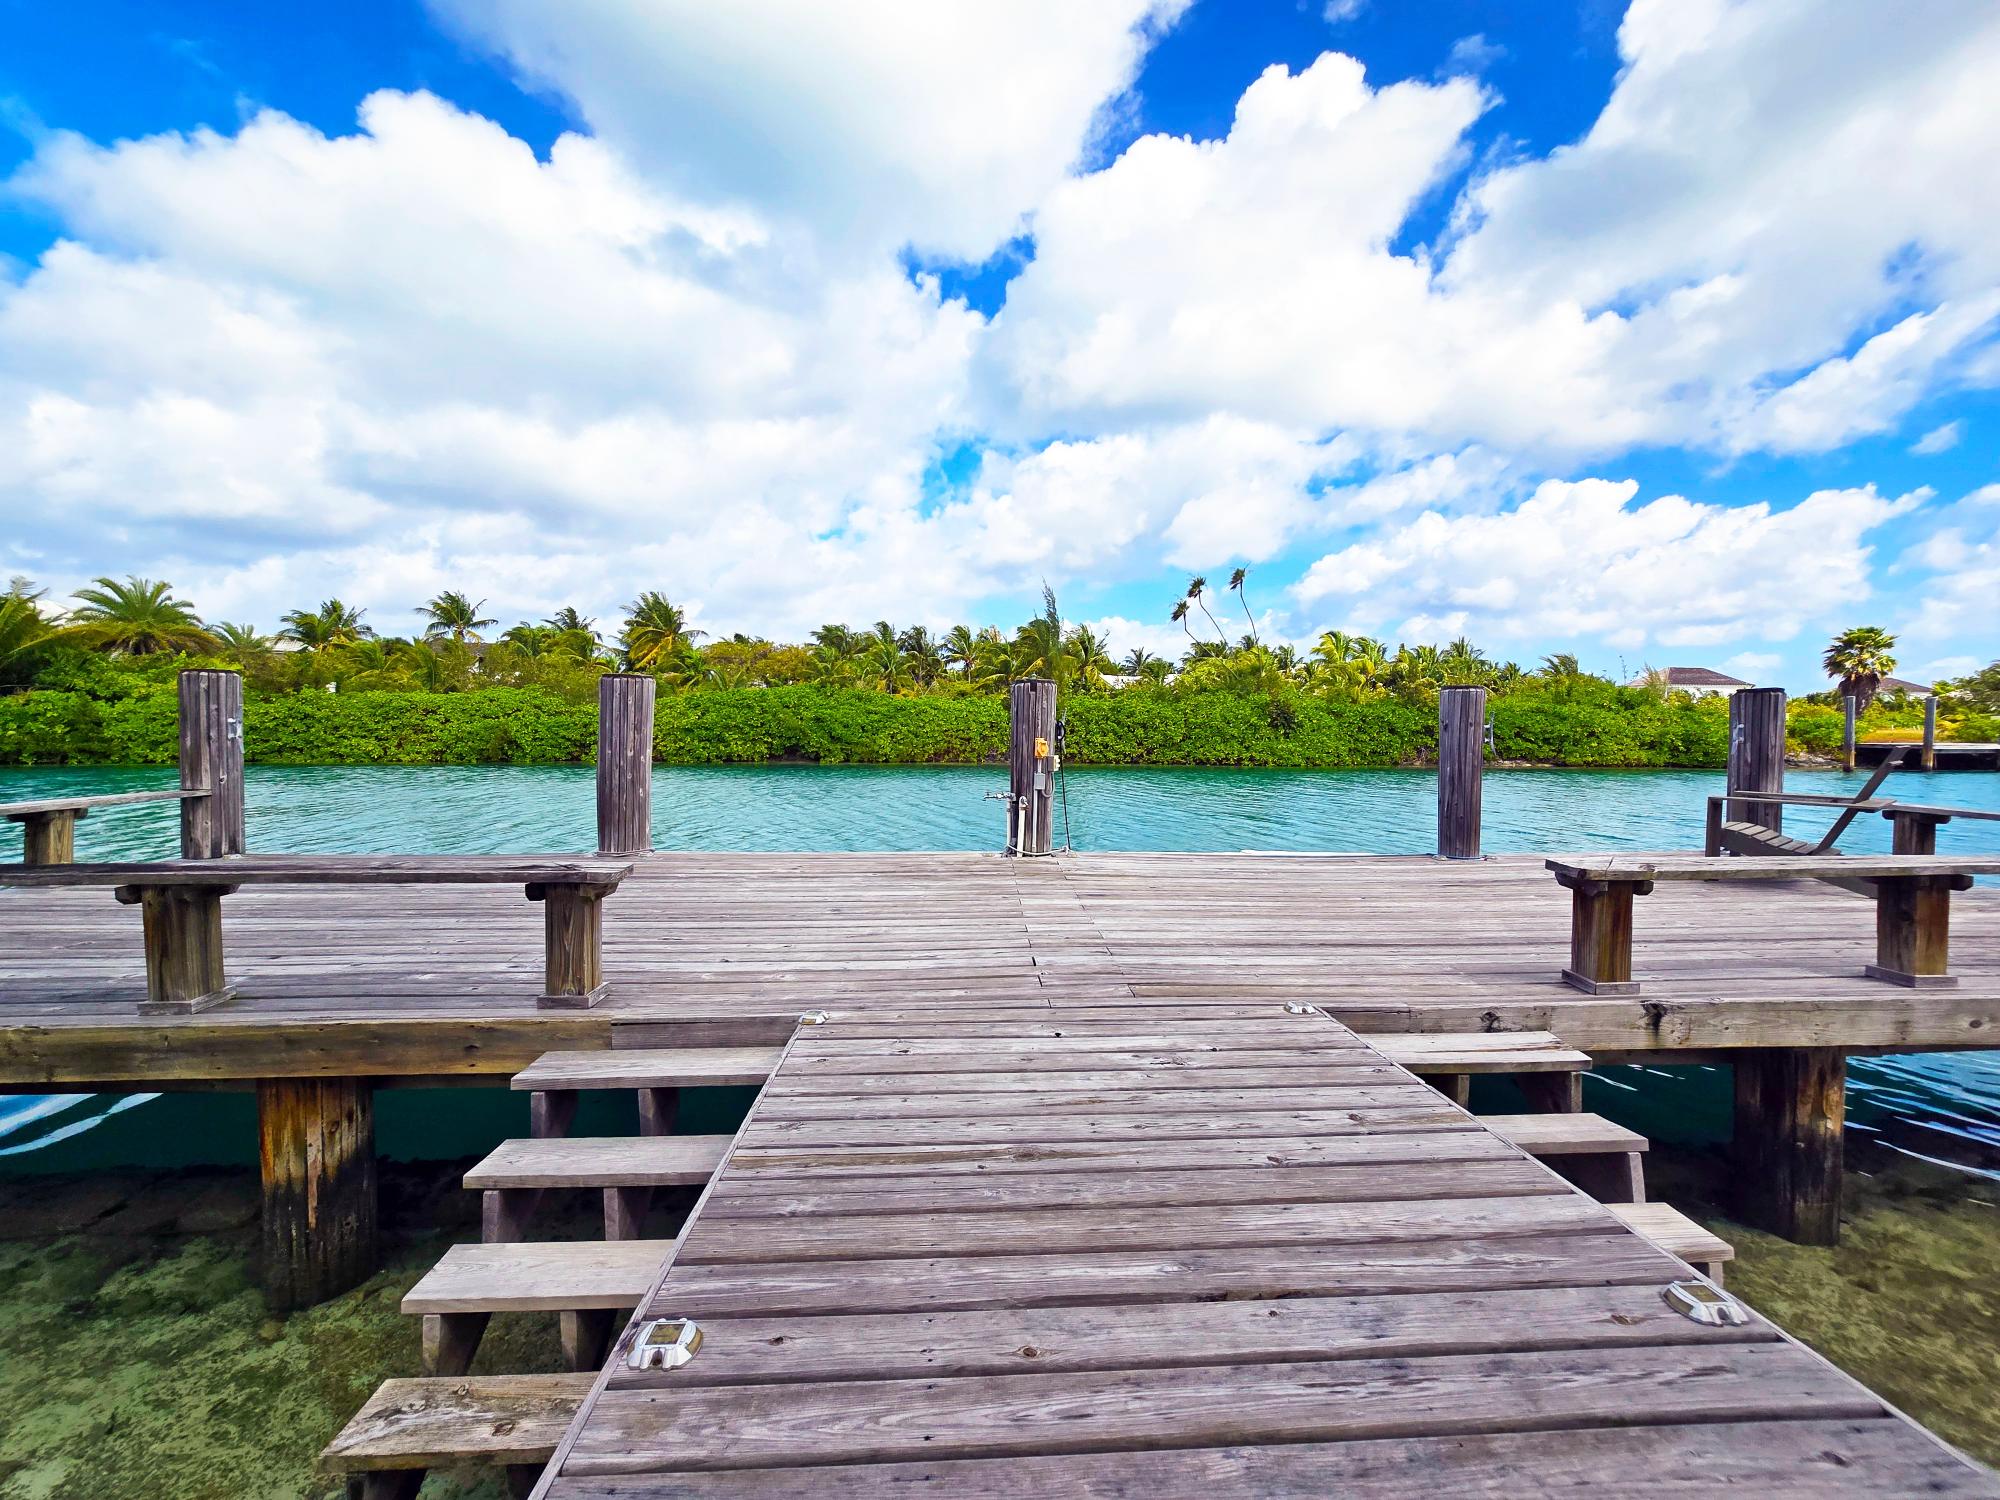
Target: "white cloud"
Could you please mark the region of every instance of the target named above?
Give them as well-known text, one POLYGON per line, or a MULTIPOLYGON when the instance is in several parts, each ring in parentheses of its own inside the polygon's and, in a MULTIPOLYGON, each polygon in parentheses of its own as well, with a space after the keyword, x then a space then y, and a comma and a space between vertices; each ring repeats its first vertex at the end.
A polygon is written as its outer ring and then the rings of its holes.
POLYGON ((1324 21, 1330 25, 1337 25, 1353 19, 1360 15, 1368 4, 1368 0, 1323 0, 1322 15, 1324 21))
POLYGON ((2000 532, 2000 482, 1973 490, 1936 515, 1936 529, 1906 550, 1898 564, 1899 569, 1922 575, 1913 589, 1914 607, 1896 631, 1911 644, 1929 644, 1968 634, 1993 659, 1996 621, 2000 621, 2000 532))
POLYGON ((1546 481, 1522 504, 1497 514, 1449 516, 1430 510, 1406 525, 1331 553, 1312 565, 1293 592, 1304 610, 1366 621, 1377 631, 1419 640, 1464 631, 1503 642, 1597 637, 1615 646, 1713 646, 1748 637, 1781 642, 1818 617, 1869 597, 1867 533, 1924 502, 1928 491, 1885 500, 1871 488, 1819 491, 1783 511, 1761 504, 1728 509, 1669 495, 1635 506, 1636 481, 1546 481))
POLYGON ((1507 48, 1490 41, 1485 35, 1476 33, 1460 37, 1454 41, 1446 56, 1445 72, 1479 75, 1507 56, 1507 48))
POLYGON ((1942 424, 1924 433, 1910 448, 1911 453, 1922 456, 1929 456, 1944 453, 1957 446, 1963 436, 1963 421, 1953 420, 1942 424))
POLYGON ((660 0, 432 0, 435 8, 470 36, 508 57, 523 75, 568 97, 591 127, 662 184, 705 203, 749 202, 764 212, 809 224, 821 248, 847 244, 875 253, 910 241, 927 251, 979 261, 996 248, 1074 162, 1100 108, 1127 88, 1151 37, 1177 17, 1189 0, 1010 0, 1005 4, 939 4, 932 0, 888 0, 866 5, 787 0, 734 4, 660 0))
POLYGON ((1738 653, 1722 661, 1720 670, 1753 683, 1764 683, 1781 666, 1783 659, 1778 653, 1746 651, 1738 653))

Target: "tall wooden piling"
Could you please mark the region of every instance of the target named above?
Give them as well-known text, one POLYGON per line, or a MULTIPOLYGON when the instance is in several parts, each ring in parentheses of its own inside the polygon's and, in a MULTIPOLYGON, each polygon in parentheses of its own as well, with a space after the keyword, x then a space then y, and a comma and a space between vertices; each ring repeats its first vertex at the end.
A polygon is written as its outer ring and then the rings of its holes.
POLYGON ((1838 1050, 1822 1048, 1744 1049, 1731 1057, 1735 1081, 1734 1170, 1737 1217, 1747 1223, 1803 1245, 1832 1245, 1838 1243, 1843 1173, 1845 1058, 1838 1050))
POLYGON ((1012 684, 1009 697, 1010 719, 1008 830, 1007 853, 1022 855, 1046 855, 1052 851, 1057 690, 1054 681, 1032 677, 1012 684))
POLYGON ((1445 859, 1468 860, 1481 858, 1481 838, 1484 738, 1487 692, 1483 686, 1441 688, 1439 702, 1437 854, 1445 859))
POLYGON ((651 794, 656 682, 649 674, 608 674, 600 679, 599 726, 596 780, 599 854, 634 854, 651 852, 651 794))
POLYGON ((260 1080, 257 1089, 261 1173, 263 1270, 267 1300, 279 1312, 315 1305, 352 1287, 372 1274, 378 1265, 377 1174, 374 1141, 372 1081, 358 1078, 282 1078, 260 1080))
POLYGON ((181 852, 183 858, 217 858, 245 852, 243 702, 241 674, 229 670, 191 669, 178 674, 180 787, 206 791, 208 795, 181 801, 181 852))
POLYGON ((1857 699, 1852 695, 1842 695, 1843 715, 1843 733, 1842 766, 1844 771, 1851 772, 1855 770, 1857 762, 1857 699))
MULTIPOLYGON (((1786 725, 1786 694, 1782 688, 1744 688, 1733 694, 1729 704, 1730 735, 1726 784, 1729 793, 1741 791, 1783 792, 1786 725)), ((1728 816, 1731 821, 1757 824, 1775 831, 1782 831, 1781 804, 1731 799, 1728 816)))
POLYGON ((1927 771, 1936 769, 1936 740, 1937 698, 1935 694, 1926 695, 1924 706, 1923 737, 1921 755, 1921 768, 1927 771))

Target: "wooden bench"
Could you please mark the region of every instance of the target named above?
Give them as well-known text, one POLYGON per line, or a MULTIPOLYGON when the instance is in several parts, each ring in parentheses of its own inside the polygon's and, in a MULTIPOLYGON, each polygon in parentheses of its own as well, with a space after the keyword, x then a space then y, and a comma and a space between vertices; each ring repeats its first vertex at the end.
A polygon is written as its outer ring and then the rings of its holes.
POLYGON ((126 793, 31 800, 0 805, 0 817, 23 826, 23 866, 70 865, 74 860, 74 824, 94 809, 150 803, 205 798, 211 794, 205 789, 165 789, 126 793))
POLYGON ((1544 863, 1572 894, 1571 958, 1561 977, 1573 987, 1591 994, 1639 992, 1631 970, 1634 896, 1649 894, 1657 881, 1833 880, 1865 882, 1876 900, 1877 959, 1863 969, 1868 977, 1910 987, 1950 986, 1958 982, 1947 972, 1950 893, 1971 888, 1974 876, 2000 874, 2000 858, 1897 855, 1874 857, 1772 857, 1744 859, 1630 855, 1553 857, 1544 863))
POLYGON ((461 1375, 469 1368, 491 1316, 496 1312, 557 1311, 563 1357, 572 1370, 594 1369, 602 1363, 618 1321, 649 1293, 674 1242, 659 1239, 455 1245, 403 1298, 401 1312, 422 1318, 422 1356, 426 1374, 461 1375))
POLYGON ((601 974, 601 903, 632 870, 630 862, 581 856, 240 855, 214 859, 0 868, 0 884, 29 887, 109 886, 119 902, 142 907, 148 998, 139 1008, 145 1014, 193 1013, 226 1002, 234 994, 225 979, 220 898, 247 885, 521 884, 530 900, 545 904, 545 1007, 579 1008, 596 1005, 607 990, 601 974))
POLYGON ((1723 1284, 1723 1265, 1735 1257, 1734 1247, 1679 1211, 1663 1203, 1634 1202, 1607 1205, 1612 1213, 1630 1229, 1669 1254, 1694 1266, 1719 1288, 1723 1284))
POLYGON ((1637 1203, 1645 1201, 1643 1155, 1650 1147, 1646 1137, 1592 1113, 1532 1113, 1478 1116, 1479 1123, 1537 1159, 1556 1162, 1564 1175, 1604 1203, 1637 1203))
POLYGON ((472 1461, 504 1467, 510 1492, 523 1497, 531 1491, 595 1380, 592 1373, 405 1379, 386 1380, 320 1455, 318 1465, 321 1474, 346 1477, 359 1500, 414 1500, 428 1469, 472 1461))

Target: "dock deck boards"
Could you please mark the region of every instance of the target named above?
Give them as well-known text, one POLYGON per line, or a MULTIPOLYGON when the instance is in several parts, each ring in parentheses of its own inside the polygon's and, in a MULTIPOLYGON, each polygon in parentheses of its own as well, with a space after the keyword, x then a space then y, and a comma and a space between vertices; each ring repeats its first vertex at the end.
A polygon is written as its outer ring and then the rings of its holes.
POLYGON ((799 1029, 647 1300, 643 1315, 697 1319, 701 1350, 683 1370, 629 1372, 615 1354, 542 1481, 550 1500, 646 1495, 867 1494, 1319 1495, 1412 1496, 1451 1487, 1533 1492, 1590 1481, 1591 1493, 1693 1493, 1740 1481, 1767 1493, 2000 1495, 2000 1485, 1766 1322, 1706 1329, 1669 1310, 1659 1291, 1690 1271, 1330 1019, 1240 1003, 1155 1005, 1106 1019, 1085 1005, 1028 1006, 970 1022, 956 1009, 906 1010, 893 1026, 858 1016, 799 1029), (1216 1117, 1251 1126, 1190 1132, 1175 1089, 1104 1091, 1102 1058, 1142 1052, 1167 1077, 1236 1053, 1272 1059, 1216 1117), (1345 1122, 1341 1133, 1296 1124, 1286 1076, 1339 1077, 1366 1074, 1365 1096, 1329 1082, 1320 1114, 1345 1122), (855 1079, 860 1109, 823 1111, 829 1081, 855 1079), (1010 1116, 981 1105, 1044 1101, 1010 1116))
POLYGON ((1903 991, 1860 976, 1874 941, 1868 902, 1810 882, 1775 890, 1666 886, 1639 903, 1635 957, 1643 995, 1587 997, 1563 985, 1570 903, 1534 856, 1445 865, 1427 858, 1234 854, 1087 854, 1030 862, 979 854, 660 854, 646 857, 604 907, 607 1000, 592 1012, 541 1012, 542 936, 518 890, 474 888, 246 889, 223 903, 235 1002, 194 1017, 145 1017, 140 915, 97 890, 0 889, 0 1087, 211 1084, 300 1075, 407 1077, 513 1073, 550 1050, 634 1046, 767 1046, 783 1042, 800 1012, 821 1007, 882 1017, 948 1004, 972 1022, 994 1007, 1089 1005, 1101 1010, 1300 999, 1321 1003, 1360 1032, 1545 1031, 1594 1054, 1721 1051, 1748 1045, 1910 1050, 1987 1045, 2000 1035, 2000 893, 1975 889, 1954 902, 1953 990, 1903 991))

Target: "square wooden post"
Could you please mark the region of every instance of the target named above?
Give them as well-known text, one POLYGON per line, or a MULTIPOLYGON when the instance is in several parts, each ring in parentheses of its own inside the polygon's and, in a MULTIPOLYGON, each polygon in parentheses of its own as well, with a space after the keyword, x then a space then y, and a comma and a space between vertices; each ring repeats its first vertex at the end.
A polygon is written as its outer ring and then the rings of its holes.
POLYGON ((1928 771, 1936 768, 1936 744, 1937 698, 1935 694, 1926 695, 1924 706, 1923 737, 1920 755, 1921 769, 1928 771))
POLYGON ((1892 822, 1892 853, 1899 855, 1932 855, 1936 854, 1937 828, 1950 820, 1949 816, 1913 812, 1899 808, 1891 808, 1883 814, 1892 822))
POLYGON ((543 1008, 593 1008, 608 991, 602 977, 602 901, 616 885, 546 884, 527 887, 528 898, 545 902, 545 991, 538 1003, 543 1008))
POLYGON ((1843 717, 1842 769, 1850 773, 1856 768, 1857 754, 1856 750, 1857 736, 1857 699, 1852 695, 1844 695, 1842 699, 1843 717))
POLYGON ((242 677, 229 670, 189 669, 179 675, 179 768, 182 788, 207 792, 206 796, 186 799, 181 802, 182 857, 192 859, 220 858, 244 853, 244 754, 242 677))
POLYGON ((79 809, 56 809, 44 812, 11 815, 9 820, 23 824, 23 865, 28 866, 63 865, 74 863, 74 824, 83 811, 79 809))
POLYGON ((1640 987, 1631 977, 1634 896, 1651 893, 1652 880, 1592 880, 1557 874, 1558 882, 1572 890, 1572 926, 1571 961, 1561 976, 1570 986, 1591 994, 1637 993, 1640 987))
POLYGON ((120 903, 142 907, 148 998, 139 1005, 140 1014, 190 1014, 206 1010, 232 999, 235 991, 226 983, 221 918, 221 900, 234 886, 118 886, 113 894, 120 903))
POLYGON ((1732 1061, 1735 1078, 1734 1156, 1736 1215, 1745 1222, 1802 1245, 1832 1245, 1838 1242, 1843 1170, 1845 1059, 1836 1049, 1745 1049, 1732 1061))
POLYGON ((1972 878, 1964 875, 1924 875, 1877 878, 1874 882, 1876 894, 1877 961, 1864 967, 1867 976, 1911 988, 1955 987, 1958 979, 1948 973, 1950 900, 1952 891, 1971 888, 1972 878))
POLYGON ((316 1304, 344 1292, 371 1275, 378 1265, 377 1188, 371 1081, 357 1078, 262 1079, 257 1087, 263 1202, 262 1239, 266 1297, 281 1312, 316 1304))

